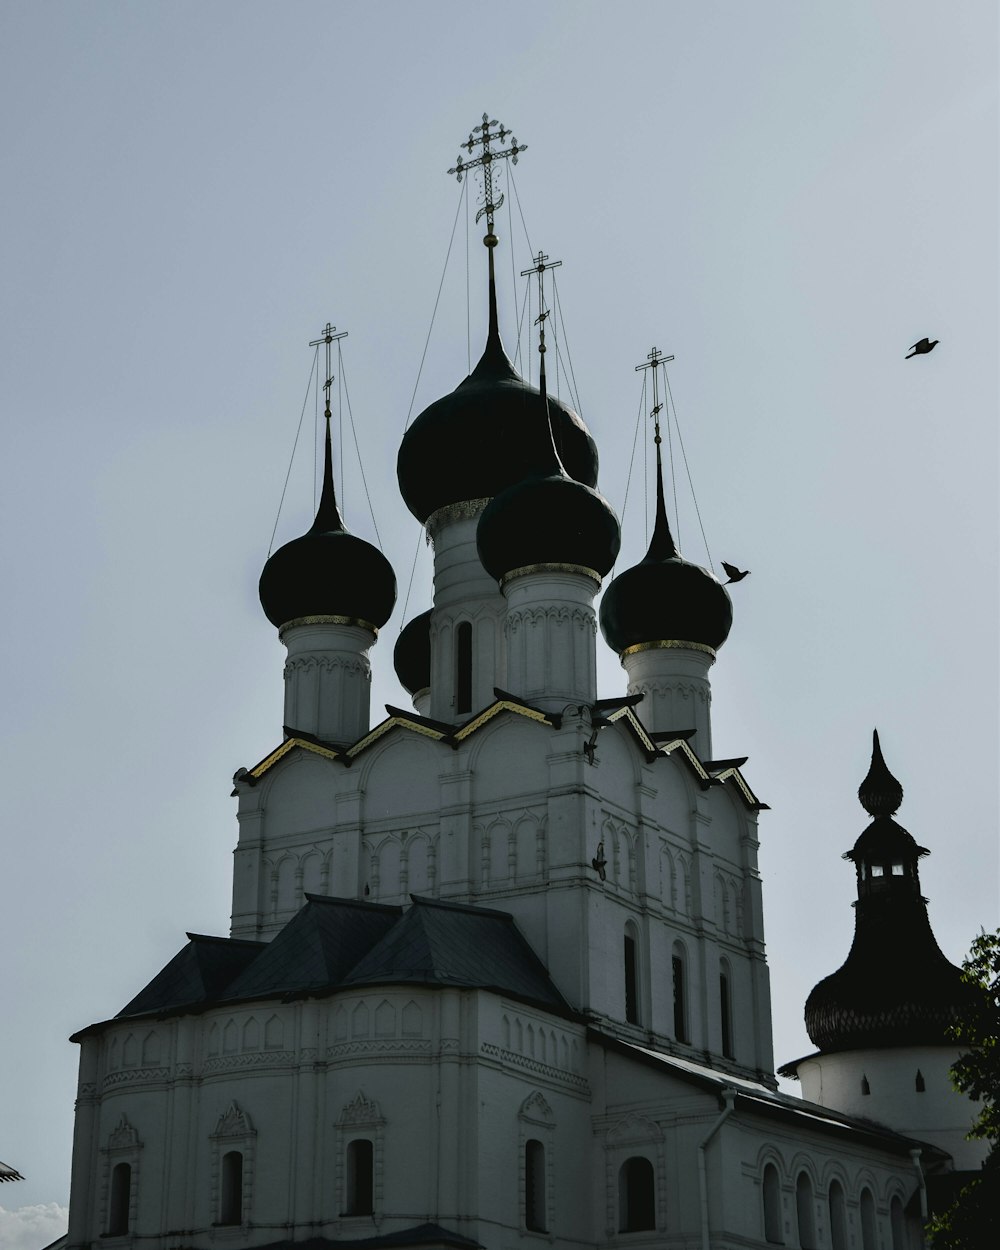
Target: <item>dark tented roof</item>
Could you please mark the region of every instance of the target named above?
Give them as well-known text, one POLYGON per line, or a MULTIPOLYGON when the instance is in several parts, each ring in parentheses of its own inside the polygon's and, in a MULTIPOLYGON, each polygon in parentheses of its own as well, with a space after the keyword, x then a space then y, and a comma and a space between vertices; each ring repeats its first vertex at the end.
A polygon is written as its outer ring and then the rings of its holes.
POLYGON ((510 914, 461 904, 443 903, 412 895, 414 905, 375 948, 368 953, 346 979, 346 984, 409 982, 494 989, 527 999, 564 1012, 568 1007, 552 983, 545 968, 517 928, 510 914))
POLYGON ((265 948, 258 959, 230 984, 221 998, 241 999, 322 989, 339 984, 364 955, 399 921, 402 911, 400 907, 306 894, 307 903, 265 948))
POLYGON ((229 983, 266 949, 265 943, 188 934, 189 942, 118 1015, 125 1016, 165 1011, 174 1008, 210 1002, 218 998, 229 983))
POLYGON ((488 989, 513 996, 563 1014, 570 1010, 548 976, 547 971, 507 913, 413 896, 413 906, 405 911, 400 907, 307 894, 306 903, 269 943, 189 935, 190 942, 115 1018, 203 1009, 222 1003, 323 993, 366 984, 414 984, 488 989))

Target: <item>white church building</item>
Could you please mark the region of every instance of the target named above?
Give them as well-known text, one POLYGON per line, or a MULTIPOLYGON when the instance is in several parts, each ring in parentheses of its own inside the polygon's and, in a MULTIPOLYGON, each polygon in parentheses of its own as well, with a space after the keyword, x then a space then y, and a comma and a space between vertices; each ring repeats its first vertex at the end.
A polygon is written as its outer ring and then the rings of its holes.
POLYGON ((647 556, 599 591, 619 551, 619 522, 597 488, 597 448, 579 416, 517 375, 498 336, 492 213, 488 216, 489 339, 472 374, 412 422, 397 453, 400 491, 434 546, 434 607, 408 623, 395 647, 395 670, 414 702, 372 725, 369 695, 373 645, 395 604, 395 575, 380 551, 346 531, 336 500, 328 419, 323 492, 313 528, 271 555, 260 578, 260 601, 284 648, 284 722, 267 757, 235 776, 238 822, 230 935, 190 939, 118 1015, 75 1034, 81 1048, 68 1244, 72 1249, 237 1250, 247 1247, 589 1248, 916 1250, 934 1188, 983 1157, 965 1138, 973 1108, 951 1088, 947 1069, 958 1053, 944 1033, 968 991, 933 939, 918 881, 919 845, 893 818, 903 795, 878 750, 858 795, 871 820, 848 854, 857 871, 856 939, 844 965, 810 994, 806 1022, 817 1051, 781 1069, 801 1080, 802 1100, 777 1091, 757 849, 758 799, 738 760, 713 756, 710 669, 733 624, 730 594, 710 572, 680 557, 670 533, 659 471, 656 523, 647 556), (596 690, 597 646, 618 652, 625 673, 619 691, 596 690))

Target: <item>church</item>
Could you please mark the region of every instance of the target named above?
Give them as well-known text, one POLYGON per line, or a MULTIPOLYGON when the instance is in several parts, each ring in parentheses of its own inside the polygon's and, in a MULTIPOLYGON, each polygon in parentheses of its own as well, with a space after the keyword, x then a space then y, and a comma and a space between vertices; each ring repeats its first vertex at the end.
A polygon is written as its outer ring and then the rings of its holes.
POLYGON ((964 1140, 974 1112, 948 1080, 957 1049, 946 1034, 969 990, 934 942, 917 867, 926 850, 894 819, 903 795, 874 738, 871 767, 859 790, 867 827, 844 834, 857 880, 855 941, 843 964, 810 993, 805 1020, 816 1051, 779 1069, 801 1082, 802 1099, 777 1089, 756 828, 763 803, 739 759, 713 754, 710 670, 734 623, 730 594, 711 572, 681 557, 667 520, 658 421, 659 353, 651 352, 657 472, 655 525, 645 559, 607 581, 620 547, 619 521, 598 488, 598 449, 578 414, 546 391, 544 261, 539 257, 539 386, 517 374, 498 333, 492 167, 521 150, 485 118, 466 146, 484 175, 489 329, 481 358, 466 378, 412 421, 397 452, 398 488, 434 549, 434 604, 401 631, 391 661, 413 704, 372 723, 369 692, 380 632, 396 605, 396 576, 380 550, 348 532, 336 497, 328 399, 322 492, 313 527, 269 556, 260 578, 260 603, 284 650, 284 715, 271 752, 233 778, 238 820, 229 936, 189 934, 187 943, 116 1016, 82 1029, 67 1246, 198 1250, 296 1246, 468 1248, 648 1246, 716 1250, 783 1245, 812 1250, 916 1250, 937 1189, 982 1161, 982 1147, 964 1140), (597 647, 610 646, 625 672, 618 691, 597 691, 597 647))

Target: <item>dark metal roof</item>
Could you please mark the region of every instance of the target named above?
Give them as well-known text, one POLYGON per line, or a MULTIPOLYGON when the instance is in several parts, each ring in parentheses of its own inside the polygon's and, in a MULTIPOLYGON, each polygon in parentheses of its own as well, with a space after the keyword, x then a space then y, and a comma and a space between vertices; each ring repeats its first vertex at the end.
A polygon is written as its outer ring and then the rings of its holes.
POLYGON ((266 943, 189 934, 189 943, 117 1014, 125 1016, 167 1011, 181 1007, 207 1003, 219 997, 229 983, 266 949, 266 943))
POLYGON ((23 1176, 13 1168, 0 1161, 0 1182, 23 1180, 23 1176))
POLYGON ((457 1250, 482 1250, 481 1244, 460 1234, 446 1229, 435 1223, 425 1223, 398 1232, 383 1234, 368 1238, 329 1239, 321 1237, 311 1238, 305 1241, 279 1240, 258 1248, 258 1250, 390 1250, 394 1247, 427 1246, 453 1247, 457 1250))
POLYGON ((344 981, 347 986, 369 983, 415 983, 488 989, 511 994, 564 1014, 570 1009, 551 981, 542 962, 527 943, 509 914, 464 904, 446 903, 411 895, 414 904, 377 947, 371 950, 344 981))

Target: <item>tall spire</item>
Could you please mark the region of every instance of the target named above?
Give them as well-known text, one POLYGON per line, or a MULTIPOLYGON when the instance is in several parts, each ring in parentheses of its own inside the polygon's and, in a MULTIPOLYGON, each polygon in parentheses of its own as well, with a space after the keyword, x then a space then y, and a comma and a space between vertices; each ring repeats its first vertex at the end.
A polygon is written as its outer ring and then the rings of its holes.
POLYGON ((471 155, 480 144, 483 150, 473 159, 465 161, 460 152, 455 166, 447 171, 461 182, 464 174, 475 168, 482 168, 484 201, 476 216, 477 224, 485 215, 487 222, 487 232, 483 241, 488 250, 489 302, 489 327, 487 348, 500 345, 497 305, 494 258, 493 252, 498 240, 494 230, 494 214, 504 201, 503 193, 494 200, 493 175, 494 161, 510 159, 516 165, 520 153, 526 150, 527 144, 519 144, 513 133, 496 120, 490 120, 488 114, 484 112, 481 124, 471 130, 467 141, 461 145, 471 155), (503 144, 509 134, 512 146, 502 150, 495 150, 490 146, 495 142, 503 144))
POLYGON ((325 345, 325 405, 324 474, 319 506, 310 533, 318 533, 344 531, 346 527, 338 507, 335 491, 332 457, 331 418, 331 391, 334 378, 331 365, 331 344, 347 336, 347 331, 336 333, 336 328, 327 322, 322 337, 310 342, 310 346, 325 345))
POLYGON ((656 509, 653 533, 645 560, 658 561, 676 558, 678 554, 670 528, 665 505, 662 465, 659 415, 663 407, 659 400, 658 383, 658 369, 674 359, 673 355, 665 356, 654 345, 647 357, 647 362, 636 366, 635 371, 652 370, 653 392, 653 407, 650 413, 654 423, 654 440, 656 451, 656 509))

